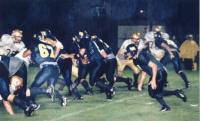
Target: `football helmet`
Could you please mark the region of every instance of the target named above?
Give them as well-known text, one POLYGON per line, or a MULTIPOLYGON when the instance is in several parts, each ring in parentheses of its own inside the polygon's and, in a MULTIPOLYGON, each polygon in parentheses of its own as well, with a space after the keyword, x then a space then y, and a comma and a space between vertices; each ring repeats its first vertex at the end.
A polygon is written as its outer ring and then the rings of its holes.
POLYGON ((54 37, 49 29, 43 29, 45 30, 41 30, 39 33, 35 34, 34 33, 34 38, 38 41, 46 42, 46 38, 49 38, 55 41, 57 40, 55 36, 54 37))
POLYGON ((15 37, 23 37, 22 33, 24 32, 20 31, 22 30, 16 29, 14 30, 13 30, 11 35, 15 37))
POLYGON ((134 32, 132 35, 132 39, 139 39, 140 37, 140 33, 138 33, 134 32))
POLYGON ((126 51, 124 54, 124 57, 127 58, 128 58, 128 54, 129 52, 132 59, 136 54, 137 54, 138 50, 137 46, 135 44, 131 44, 127 46, 126 51))
POLYGON ((15 91, 19 89, 23 86, 23 79, 20 77, 15 75, 11 77, 10 82, 10 86, 11 90, 15 91))
POLYGON ((158 25, 159 26, 155 26, 154 31, 156 32, 160 32, 162 30, 162 26, 158 25))
POLYGON ((80 31, 78 35, 81 39, 86 38, 90 37, 89 36, 86 30, 82 32, 80 31))

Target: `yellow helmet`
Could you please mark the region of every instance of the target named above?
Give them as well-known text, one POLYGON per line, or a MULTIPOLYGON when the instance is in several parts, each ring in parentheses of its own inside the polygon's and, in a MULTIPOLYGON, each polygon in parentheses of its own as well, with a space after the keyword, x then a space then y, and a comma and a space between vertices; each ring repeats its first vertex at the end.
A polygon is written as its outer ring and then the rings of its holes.
POLYGON ((22 32, 21 30, 17 29, 16 29, 12 31, 12 36, 17 37, 23 37, 22 32))
POLYGON ((154 30, 157 32, 161 31, 162 30, 162 26, 158 26, 160 25, 156 26, 155 26, 154 30))
POLYGON ((23 79, 21 77, 14 75, 16 76, 12 76, 10 80, 10 83, 11 87, 15 88, 13 89, 16 90, 20 89, 23 85, 23 79))
POLYGON ((138 33, 134 32, 132 35, 132 39, 139 39, 140 37, 140 33, 138 33))
POLYGON ((91 36, 92 39, 96 39, 97 37, 97 35, 95 35, 91 36))
POLYGON ((84 33, 80 31, 79 34, 80 37, 83 37, 84 35, 84 33))

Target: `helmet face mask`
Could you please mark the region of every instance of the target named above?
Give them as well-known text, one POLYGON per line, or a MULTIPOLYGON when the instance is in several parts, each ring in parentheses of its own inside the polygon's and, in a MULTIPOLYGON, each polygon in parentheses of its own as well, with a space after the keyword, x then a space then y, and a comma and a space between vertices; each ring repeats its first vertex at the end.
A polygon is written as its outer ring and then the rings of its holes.
POLYGON ((20 30, 18 29, 14 29, 16 30, 13 30, 11 35, 15 38, 15 41, 13 42, 20 42, 23 36, 22 33, 24 33, 20 30))
POLYGON ((136 45, 135 44, 132 44, 128 45, 126 49, 125 58, 127 58, 127 54, 129 53, 131 57, 132 58, 133 58, 137 55, 138 49, 136 45))

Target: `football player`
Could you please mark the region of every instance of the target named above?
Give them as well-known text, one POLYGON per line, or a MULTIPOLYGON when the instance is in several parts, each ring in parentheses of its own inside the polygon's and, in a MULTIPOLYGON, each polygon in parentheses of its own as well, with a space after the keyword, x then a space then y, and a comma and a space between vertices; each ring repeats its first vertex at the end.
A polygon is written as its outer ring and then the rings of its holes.
POLYGON ((59 98, 60 101, 62 106, 65 106, 63 102, 66 102, 66 98, 63 96, 59 94, 59 93, 55 88, 56 81, 59 75, 59 69, 58 65, 56 61, 56 58, 59 53, 59 52, 62 47, 59 43, 59 41, 53 41, 57 39, 51 34, 50 30, 46 29, 41 31, 35 35, 34 36, 35 41, 34 41, 29 49, 24 52, 23 57, 26 57, 31 55, 31 59, 36 65, 40 67, 40 70, 36 76, 33 83, 31 84, 31 88, 29 89, 35 89, 35 91, 42 91, 47 94, 49 94, 49 92, 51 92, 50 97, 51 95, 51 101, 54 102, 55 98, 59 98), (37 89, 46 81, 48 80, 47 84, 47 88, 43 88, 37 89))
POLYGON ((132 39, 125 40, 121 46, 118 52, 116 57, 118 66, 117 69, 118 71, 118 75, 117 79, 118 77, 117 81, 123 81, 127 83, 128 85, 129 91, 131 88, 131 87, 129 83, 130 83, 130 79, 128 77, 127 79, 123 78, 122 77, 124 68, 127 66, 131 68, 132 69, 134 73, 133 75, 134 81, 133 85, 136 89, 138 85, 138 78, 140 70, 136 67, 132 60, 128 59, 130 58, 125 57, 126 53, 125 55, 126 51, 126 47, 131 44, 136 44, 137 46, 140 38, 140 34, 139 33, 135 33, 135 31, 132 35, 132 39))
POLYGON ((75 83, 71 86, 78 88, 76 87, 80 84, 82 84, 82 85, 85 89, 86 90, 86 94, 92 94, 92 91, 90 87, 89 86, 88 82, 86 81, 86 77, 88 73, 89 67, 89 62, 87 57, 87 53, 86 51, 88 40, 87 40, 88 38, 86 30, 85 32, 79 32, 77 36, 73 37, 72 52, 75 53, 74 60, 73 58, 74 66, 76 65, 78 67, 74 67, 75 69, 76 70, 72 70, 72 74, 76 76, 78 78, 73 82, 75 83), (75 72, 76 71, 78 72, 75 72))
POLYGON ((60 68, 60 70, 65 81, 65 85, 67 85, 68 89, 68 96, 71 96, 72 94, 75 95, 76 99, 83 99, 83 98, 80 93, 77 87, 78 86, 73 86, 76 85, 76 84, 71 81, 72 69, 72 59, 74 58, 74 54, 66 54, 66 52, 62 53, 64 52, 61 52, 59 58, 56 60, 58 60, 58 64, 60 68))
POLYGON ((168 106, 163 98, 166 96, 175 95, 180 98, 181 98, 185 103, 187 98, 186 97, 181 89, 174 90, 172 91, 168 91, 163 89, 165 81, 167 80, 167 73, 165 69, 161 63, 155 59, 155 57, 151 55, 150 51, 147 49, 143 49, 138 55, 137 52, 137 47, 133 44, 131 45, 129 45, 127 49, 131 51, 132 54, 131 55, 135 64, 141 67, 142 71, 142 76, 141 78, 147 74, 150 76, 148 88, 148 92, 151 97, 156 99, 162 106, 161 111, 169 111, 171 108, 168 106), (136 49, 131 49, 131 48, 135 48, 136 49))
POLYGON ((164 49, 167 50, 168 54, 169 52, 170 58, 174 58, 174 56, 171 49, 167 44, 167 43, 161 40, 160 38, 161 34, 163 36, 168 36, 168 34, 163 32, 161 32, 162 28, 161 26, 155 26, 154 31, 151 31, 146 33, 144 39, 145 37, 145 43, 147 44, 150 51, 155 58, 159 61, 161 60, 165 53, 164 49))
MULTIPOLYGON (((173 42, 174 41, 169 40, 169 35, 165 33, 161 32, 161 28, 160 26, 156 26, 155 29, 154 36, 155 37, 150 39, 150 35, 147 34, 146 38, 149 40, 148 45, 149 43, 150 45, 148 46, 152 54, 158 61, 162 61, 161 62, 164 66, 168 65, 166 64, 171 61, 173 63, 174 67, 175 70, 177 74, 179 74, 184 81, 185 83, 185 87, 187 88, 191 86, 191 84, 188 80, 186 76, 182 70, 180 64, 180 59, 177 45, 173 42), (155 40, 153 41, 149 41, 151 40, 155 40), (150 44, 151 43, 155 43, 154 44, 150 44), (158 53, 161 52, 163 53, 158 53)), ((139 87, 137 88, 140 88, 142 83, 141 83, 139 87)))
POLYGON ((21 108, 24 109, 24 112, 26 116, 30 116, 35 109, 36 111, 39 107, 40 106, 35 103, 31 102, 32 101, 28 99, 26 95, 27 87, 27 72, 26 67, 23 61, 15 57, 1 56, 0 57, 0 71, 1 69, 0 76, 0 94, 3 98, 5 106, 9 114, 13 115, 12 106, 11 108, 10 102, 15 102, 13 103, 17 105, 21 108))
MULTIPOLYGON (((116 59, 111 47, 106 43, 102 40, 96 36, 92 36, 93 39, 100 44, 102 49, 101 50, 101 54, 103 57, 103 62, 100 72, 98 74, 101 79, 102 80, 107 81, 104 78, 103 74, 105 73, 106 75, 106 79, 108 80, 110 88, 111 87, 115 86, 114 85, 114 83, 116 79, 114 77, 115 69, 117 65, 116 59)), ((131 86, 131 83, 130 84, 131 86)))
POLYGON ((165 36, 167 35, 163 36, 160 36, 163 38, 160 38, 164 40, 162 41, 166 41, 168 45, 172 50, 172 52, 174 56, 173 60, 172 58, 171 60, 169 53, 166 52, 164 56, 161 60, 160 62, 165 66, 170 62, 172 62, 174 67, 175 72, 179 75, 180 75, 182 79, 183 79, 185 83, 185 87, 188 88, 192 85, 191 84, 188 80, 185 74, 182 70, 181 68, 180 61, 179 51, 177 45, 171 40, 169 40, 169 36, 165 36))
POLYGON ((87 52, 86 48, 88 47, 87 42, 89 38, 89 36, 86 31, 82 32, 79 32, 77 36, 73 37, 73 46, 74 50, 73 50, 75 54, 76 63, 74 64, 76 64, 78 68, 78 73, 77 71, 78 77, 75 81, 75 83, 79 84, 80 82, 86 91, 86 94, 92 94, 92 91, 87 81, 86 82, 86 77, 88 73, 88 70, 89 60, 87 56, 87 52))
POLYGON ((101 50, 103 49, 100 43, 94 39, 90 36, 81 33, 80 35, 83 36, 81 35, 85 36, 84 39, 81 39, 80 44, 83 48, 80 51, 80 56, 82 59, 81 64, 81 68, 79 68, 80 80, 82 77, 85 78, 87 74, 88 71, 90 75, 90 81, 89 81, 91 86, 96 86, 105 91, 107 98, 107 99, 111 99, 113 97, 114 93, 114 89, 110 86, 105 84, 101 81, 99 76, 98 73, 99 73, 102 66, 103 60, 102 52, 101 50))
POLYGON ((22 30, 17 29, 13 30, 11 35, 7 34, 3 34, 0 40, 0 55, 12 56, 19 52, 23 49, 25 48, 25 46, 22 40, 23 35, 21 34, 24 32, 20 31, 22 30))

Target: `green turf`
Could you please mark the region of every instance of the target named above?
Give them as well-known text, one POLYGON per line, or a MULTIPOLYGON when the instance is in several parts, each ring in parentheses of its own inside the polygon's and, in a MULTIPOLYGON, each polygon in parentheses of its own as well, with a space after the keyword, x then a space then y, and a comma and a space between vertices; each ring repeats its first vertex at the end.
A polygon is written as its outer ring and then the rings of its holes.
MULTIPOLYGON (((198 71, 183 71, 185 72, 192 84, 192 88, 188 89, 183 89, 188 97, 188 101, 185 103, 181 100, 175 96, 166 97, 165 99, 170 106, 172 110, 167 112, 161 112, 159 111, 161 107, 156 101, 148 96, 147 89, 147 80, 144 85, 145 89, 141 92, 135 90, 134 87, 132 91, 127 91, 126 85, 123 83, 116 83, 117 90, 116 91, 116 95, 112 101, 107 101, 105 98, 105 94, 99 92, 98 88, 94 88, 94 95, 90 96, 84 94, 84 100, 80 101, 72 99, 74 97, 68 97, 70 101, 68 107, 61 107, 58 101, 54 103, 51 103, 49 98, 45 96, 38 96, 37 101, 41 106, 40 110, 34 112, 33 116, 28 118, 24 116, 23 111, 17 107, 13 106, 16 114, 15 116, 9 116, 5 110, 2 104, 0 104, 0 121, 199 121, 199 76, 198 71)), ((168 77, 169 85, 166 89, 184 88, 184 83, 178 75, 173 70, 172 66, 168 66, 168 77)), ((34 67, 30 67, 28 73, 29 85, 30 85, 39 69, 34 67)), ((125 69, 124 76, 132 78, 132 73, 129 69, 125 69)), ((65 86, 64 91, 61 91, 62 94, 66 94, 67 90, 65 86)), ((79 88, 83 94, 84 89, 80 86, 79 88)))

